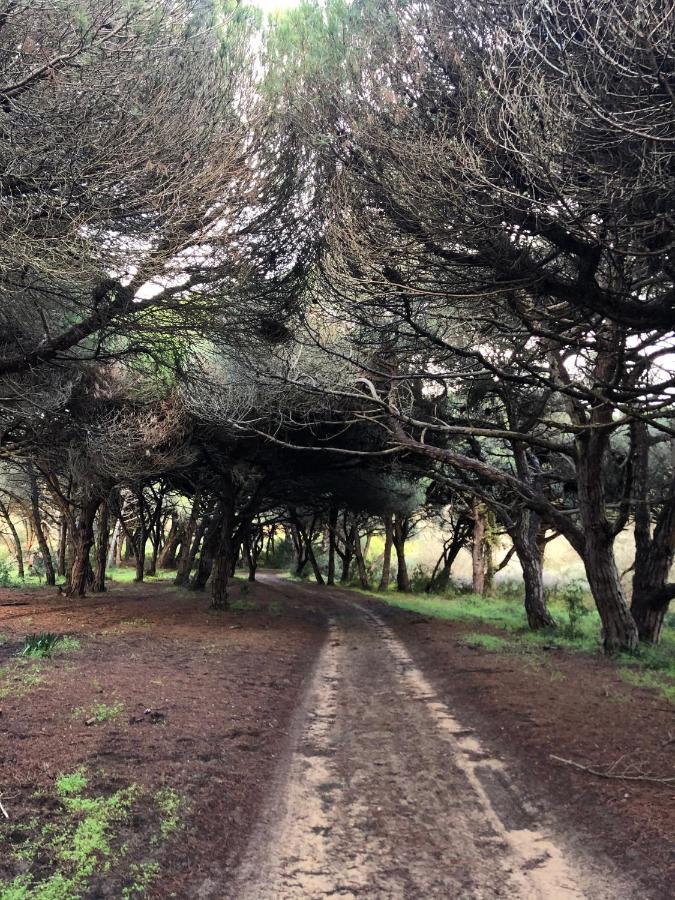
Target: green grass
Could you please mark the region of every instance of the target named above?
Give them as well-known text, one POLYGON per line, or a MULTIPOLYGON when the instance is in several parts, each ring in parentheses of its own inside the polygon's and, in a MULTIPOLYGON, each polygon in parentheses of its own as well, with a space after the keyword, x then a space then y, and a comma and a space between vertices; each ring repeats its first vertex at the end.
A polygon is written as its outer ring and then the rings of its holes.
POLYGON ((506 650, 510 648, 510 642, 494 635, 483 633, 471 633, 464 636, 463 641, 467 646, 474 648, 481 648, 493 652, 498 652, 506 650))
MULTIPOLYGON (((600 636, 600 619, 589 598, 584 597, 582 614, 575 613, 575 620, 571 623, 568 606, 563 602, 563 591, 553 591, 548 607, 558 624, 557 628, 534 632, 529 630, 522 602, 510 585, 506 596, 482 597, 470 594, 449 594, 445 596, 421 594, 400 594, 390 591, 383 593, 358 591, 395 607, 412 611, 425 616, 485 627, 488 631, 472 631, 463 637, 463 642, 470 646, 482 648, 492 652, 537 653, 543 649, 560 648, 583 653, 601 653, 600 636)), ((657 691, 667 700, 675 703, 675 613, 669 613, 661 642, 657 647, 641 646, 635 654, 622 654, 617 658, 619 676, 628 683, 657 691)))
POLYGON ((156 846, 167 839, 179 826, 178 811, 182 801, 173 789, 164 789, 153 796, 136 783, 111 792, 96 794, 89 790, 89 779, 83 767, 56 778, 53 790, 54 796, 46 814, 13 824, 11 837, 0 832, 0 853, 5 864, 12 863, 18 874, 9 881, 0 882, 0 900, 78 900, 92 895, 93 886, 97 897, 100 889, 92 885, 92 879, 114 879, 117 884, 115 895, 127 900, 143 897, 160 875, 160 865, 152 859, 136 862, 129 859, 129 839, 134 836, 134 817, 149 815, 153 824, 148 843, 156 846))
MULTIPOLYGON (((112 580, 117 583, 133 583, 135 580, 135 568, 132 564, 131 566, 112 567, 107 570, 107 578, 112 580)), ((175 570, 159 570, 155 576, 144 575, 144 581, 151 583, 169 581, 175 578, 176 574, 175 570)))

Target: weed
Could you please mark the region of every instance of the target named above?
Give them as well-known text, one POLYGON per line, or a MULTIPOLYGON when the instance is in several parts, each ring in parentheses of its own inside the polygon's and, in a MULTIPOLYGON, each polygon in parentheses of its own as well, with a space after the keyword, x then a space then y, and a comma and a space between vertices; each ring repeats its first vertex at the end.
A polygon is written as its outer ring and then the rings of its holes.
POLYGON ((580 626, 582 619, 590 614, 590 610, 586 605, 587 591, 580 582, 571 582, 560 591, 560 598, 564 604, 566 609, 569 622, 566 628, 567 636, 573 639, 581 635, 580 626))
POLYGON ((276 600, 272 600, 268 605, 268 610, 269 614, 276 617, 282 615, 284 610, 284 605, 282 601, 276 600))
POLYGON ((139 627, 146 626, 150 624, 148 620, 144 618, 139 617, 121 620, 119 623, 120 626, 131 627, 139 627))
POLYGON ((92 721, 99 724, 114 720, 120 716, 124 710, 124 705, 120 700, 112 705, 108 705, 104 703, 95 704, 87 709, 80 707, 76 708, 73 712, 73 718, 83 718, 88 722, 92 721))
POLYGON ((229 610, 233 612, 243 612, 256 610, 258 606, 255 602, 242 598, 237 598, 230 603, 229 610))
POLYGON ((179 822, 178 811, 180 807, 181 801, 177 792, 170 788, 164 788, 157 791, 155 795, 155 801, 161 815, 160 824, 160 828, 161 836, 166 839, 178 828, 179 822))
POLYGON ((124 840, 125 832, 131 825, 132 813, 154 806, 159 816, 160 831, 153 843, 166 839, 178 826, 177 812, 181 800, 171 788, 158 792, 153 803, 140 786, 132 784, 105 795, 91 794, 85 769, 81 768, 61 775, 55 781, 56 819, 49 821, 36 817, 14 826, 8 847, 2 846, 3 836, 0 832, 0 851, 3 855, 3 863, 14 861, 21 873, 8 882, 0 882, 0 900, 74 900, 99 894, 95 881, 93 894, 91 879, 114 874, 120 884, 115 895, 127 900, 144 897, 151 883, 161 874, 157 861, 125 864, 130 844, 124 840))

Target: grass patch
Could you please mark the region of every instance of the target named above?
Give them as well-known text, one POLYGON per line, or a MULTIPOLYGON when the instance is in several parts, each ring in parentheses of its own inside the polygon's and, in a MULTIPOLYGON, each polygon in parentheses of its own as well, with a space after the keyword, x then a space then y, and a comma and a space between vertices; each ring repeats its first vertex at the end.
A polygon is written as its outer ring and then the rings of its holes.
MULTIPOLYGON (((89 780, 84 768, 57 777, 47 815, 40 815, 12 827, 11 834, 0 832, 0 848, 4 861, 18 872, 10 881, 0 882, 0 900, 72 900, 92 896, 102 896, 101 889, 115 879, 115 896, 129 900, 143 897, 160 874, 159 864, 153 860, 137 862, 130 859, 130 846, 137 846, 137 839, 132 841, 139 817, 149 816, 152 831, 151 842, 156 845, 167 838, 178 826, 177 810, 180 803, 179 795, 167 788, 153 797, 139 785, 132 784, 110 793, 95 793, 89 790, 89 780)), ((51 799, 36 795, 37 802, 51 799)))
MULTIPOLYGON (((600 619, 587 594, 575 584, 549 591, 549 609, 558 624, 558 628, 532 632, 528 627, 521 596, 511 586, 502 594, 486 598, 466 593, 442 595, 382 593, 358 591, 395 607, 412 611, 421 615, 478 626, 486 626, 499 634, 472 631, 462 639, 470 646, 481 647, 491 651, 528 652, 558 648, 585 653, 600 653, 600 619)), ((621 654, 618 659, 620 677, 628 683, 657 690, 668 701, 675 702, 675 613, 667 615, 661 643, 657 647, 641 646, 635 654, 621 654)))
POLYGON ((79 719, 84 718, 86 722, 101 724, 117 719, 124 711, 124 703, 120 701, 110 705, 103 703, 95 704, 88 708, 80 707, 73 710, 73 718, 79 719))
POLYGON ((467 646, 474 648, 481 648, 493 652, 498 652, 510 649, 512 645, 509 641, 494 635, 483 633, 471 633, 464 636, 463 641, 467 646))

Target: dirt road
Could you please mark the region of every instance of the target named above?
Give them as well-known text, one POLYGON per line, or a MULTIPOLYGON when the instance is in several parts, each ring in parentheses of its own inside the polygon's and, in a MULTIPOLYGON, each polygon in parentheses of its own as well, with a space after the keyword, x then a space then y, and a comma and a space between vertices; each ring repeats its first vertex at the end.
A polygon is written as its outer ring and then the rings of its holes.
MULTIPOLYGON (((288 599, 301 593, 330 612, 330 629, 302 705, 296 713, 288 759, 279 766, 275 786, 227 896, 240 900, 288 900, 329 897, 398 898, 486 898, 581 898, 625 900, 642 895, 598 861, 581 852, 573 836, 562 836, 541 810, 528 806, 503 761, 487 754, 479 735, 465 728, 439 698, 394 633, 367 605, 346 592, 285 583, 270 574, 260 577, 268 590, 288 599)), ((201 896, 212 896, 207 887, 201 896)))

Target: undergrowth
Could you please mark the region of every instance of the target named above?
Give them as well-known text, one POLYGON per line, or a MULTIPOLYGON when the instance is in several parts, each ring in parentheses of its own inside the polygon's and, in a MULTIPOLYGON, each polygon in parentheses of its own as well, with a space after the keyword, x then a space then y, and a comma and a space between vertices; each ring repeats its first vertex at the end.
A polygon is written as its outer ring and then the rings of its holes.
POLYGON ((175 791, 166 788, 153 795, 139 785, 131 784, 107 794, 89 790, 89 779, 83 767, 56 778, 51 798, 35 794, 35 801, 48 800, 47 813, 13 825, 5 840, 0 833, 0 848, 18 873, 11 881, 0 883, 0 900, 72 900, 92 896, 102 896, 103 885, 115 880, 117 896, 127 900, 143 897, 161 872, 157 860, 134 861, 134 848, 139 848, 136 830, 141 816, 146 816, 151 832, 149 843, 156 848, 180 827, 178 812, 181 800, 175 791))

